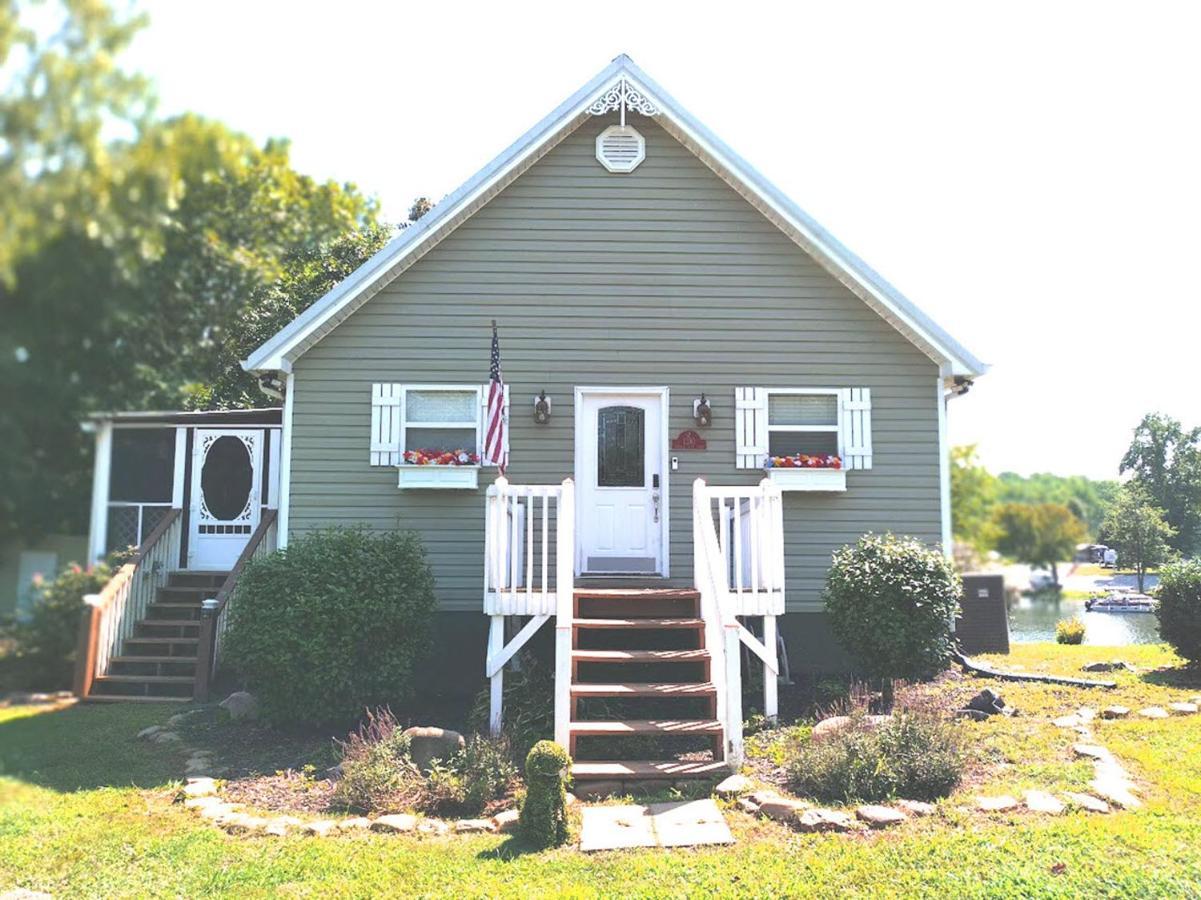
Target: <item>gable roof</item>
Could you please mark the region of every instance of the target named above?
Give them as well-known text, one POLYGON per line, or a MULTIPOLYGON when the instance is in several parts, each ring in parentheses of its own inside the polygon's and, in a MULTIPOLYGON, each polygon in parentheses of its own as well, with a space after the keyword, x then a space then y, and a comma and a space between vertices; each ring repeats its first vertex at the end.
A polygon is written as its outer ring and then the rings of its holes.
POLYGON ((624 53, 414 224, 410 225, 343 281, 258 348, 242 364, 247 371, 290 371, 291 363, 521 175, 589 117, 589 106, 624 82, 657 112, 656 121, 835 277, 939 365, 944 376, 979 376, 989 368, 985 365, 692 116, 624 53))

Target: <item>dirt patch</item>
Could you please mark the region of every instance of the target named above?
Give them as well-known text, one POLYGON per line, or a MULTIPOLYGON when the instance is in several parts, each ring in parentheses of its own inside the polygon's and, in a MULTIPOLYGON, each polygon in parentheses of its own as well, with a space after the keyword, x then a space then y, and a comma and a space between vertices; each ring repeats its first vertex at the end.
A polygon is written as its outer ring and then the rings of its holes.
POLYGON ((222 798, 232 802, 247 804, 257 809, 282 812, 287 811, 318 814, 333 811, 332 803, 334 784, 330 779, 316 779, 304 772, 289 770, 270 775, 250 776, 228 781, 221 790, 222 798))

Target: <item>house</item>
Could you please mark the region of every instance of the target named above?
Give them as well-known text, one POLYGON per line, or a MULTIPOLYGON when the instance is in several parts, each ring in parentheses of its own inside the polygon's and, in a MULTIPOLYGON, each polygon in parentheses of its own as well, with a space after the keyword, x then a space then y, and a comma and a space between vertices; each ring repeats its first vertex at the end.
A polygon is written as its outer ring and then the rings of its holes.
MULTIPOLYGON (((278 452, 250 453, 279 545, 322 526, 356 523, 420 531, 436 576, 444 639, 457 665, 474 653, 492 682, 494 725, 500 725, 503 666, 547 622, 555 630, 556 738, 586 760, 588 737, 686 732, 713 741, 713 764, 643 760, 576 762, 576 778, 704 774, 740 754, 743 671, 763 671, 763 710, 775 714, 777 678, 790 667, 822 668, 835 659, 820 595, 831 552, 868 531, 896 531, 950 547, 946 405, 987 368, 752 168, 622 55, 353 274, 254 352, 243 364, 282 394, 278 452), (494 320, 506 390, 508 468, 481 463, 494 320), (592 720, 585 713, 597 698, 690 704, 670 719, 592 720)), ((227 538, 221 564, 174 549, 182 572, 175 596, 207 597, 223 575, 187 577, 187 568, 226 571, 271 541, 247 522, 227 538)), ((230 578, 199 624, 162 633, 163 647, 199 658, 198 686, 217 647, 230 578)), ((175 477, 193 485, 191 534, 211 486, 197 477, 199 431, 176 439, 175 477)), ((242 515, 245 488, 223 506, 242 515)), ((187 506, 177 490, 171 502, 182 518, 187 506)))

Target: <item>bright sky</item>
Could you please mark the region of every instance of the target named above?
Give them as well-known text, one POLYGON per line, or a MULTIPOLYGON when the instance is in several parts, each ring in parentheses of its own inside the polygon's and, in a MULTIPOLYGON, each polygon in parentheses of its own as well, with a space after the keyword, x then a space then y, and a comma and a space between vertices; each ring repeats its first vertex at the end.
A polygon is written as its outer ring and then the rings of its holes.
POLYGON ((401 220, 414 196, 443 197, 621 52, 626 52, 688 109, 993 368, 949 414, 953 443, 978 443, 990 468, 1111 477, 1141 415, 1156 409, 1201 425, 1201 376, 1197 352, 1200 290, 1194 271, 1201 243, 1200 5, 1188 3, 790 3, 779 8, 750 2, 599 5, 555 3, 312 3, 259 0, 149 0, 152 25, 135 46, 130 62, 157 80, 164 114, 193 109, 258 137, 288 136, 300 171, 355 183, 380 199, 390 220, 401 220))

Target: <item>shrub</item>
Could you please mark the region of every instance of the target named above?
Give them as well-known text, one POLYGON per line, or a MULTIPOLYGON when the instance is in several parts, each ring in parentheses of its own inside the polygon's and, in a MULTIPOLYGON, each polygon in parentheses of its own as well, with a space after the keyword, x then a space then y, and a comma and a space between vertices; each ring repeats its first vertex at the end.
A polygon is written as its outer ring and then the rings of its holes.
POLYGON ((369 707, 407 700, 413 693, 413 671, 427 647, 430 620, 435 608, 434 581, 419 538, 413 533, 372 534, 362 528, 332 528, 302 536, 285 549, 249 563, 239 581, 226 636, 226 656, 260 699, 264 718, 277 723, 320 724, 350 722, 369 707))
POLYGON ((1083 643, 1085 632, 1085 624, 1077 619, 1060 620, 1056 626, 1056 640, 1058 644, 1073 645, 1078 645, 1083 643))
POLYGON ((930 678, 945 668, 953 651, 952 621, 957 611, 963 585, 950 562, 939 552, 914 539, 887 535, 864 535, 855 546, 846 546, 835 551, 824 594, 832 629, 861 672, 885 681, 886 700, 891 700, 891 679, 920 680, 930 678))
POLYGON ((861 711, 853 712, 846 728, 817 742, 805 740, 795 747, 786 765, 790 787, 795 791, 823 802, 882 801, 900 797, 909 799, 932 800, 947 796, 961 780, 966 755, 959 729, 932 711, 900 710, 880 726, 874 727, 861 711))
POLYGON ((535 848, 542 849, 561 845, 567 841, 566 782, 571 761, 565 749, 553 741, 544 740, 537 743, 529 752, 525 764, 527 790, 520 812, 519 827, 525 841, 535 848))
POLYGON ((12 656, 5 660, 7 686, 13 688, 43 690, 67 689, 71 686, 84 596, 100 591, 111 576, 109 566, 102 564, 86 569, 73 562, 51 581, 35 581, 35 596, 28 620, 15 622, 5 630, 12 643, 12 656))
POLYGON ((1162 570, 1157 595, 1156 613, 1161 638, 1172 646, 1180 656, 1194 663, 1201 663, 1201 562, 1194 560, 1170 564, 1162 570))
MULTIPOLYGON (((503 689, 503 713, 504 729, 514 761, 524 760, 529 751, 538 741, 550 738, 554 732, 553 670, 540 662, 530 653, 522 652, 520 671, 505 671, 503 689)), ((486 688, 477 695, 468 718, 468 728, 486 734, 490 725, 490 690, 486 688)))
POLYGON ((505 796, 516 777, 516 768, 511 761, 509 745, 505 739, 475 735, 468 739, 465 748, 447 761, 438 761, 432 768, 427 778, 426 793, 422 806, 435 811, 476 814, 484 810, 488 804, 505 796))

